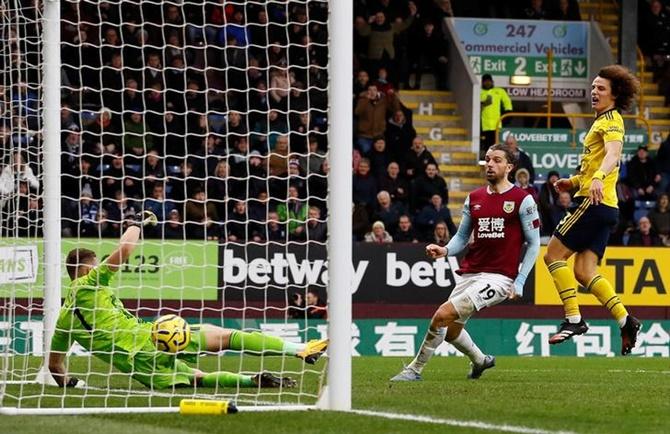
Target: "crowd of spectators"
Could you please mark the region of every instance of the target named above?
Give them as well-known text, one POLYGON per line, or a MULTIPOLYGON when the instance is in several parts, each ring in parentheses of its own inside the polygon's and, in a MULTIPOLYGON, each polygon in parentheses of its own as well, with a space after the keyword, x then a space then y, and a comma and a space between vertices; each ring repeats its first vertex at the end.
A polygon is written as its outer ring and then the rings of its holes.
POLYGON ((369 0, 354 1, 354 91, 352 104, 354 108, 353 201, 354 240, 380 243, 429 241, 432 237, 435 224, 445 218, 454 227, 447 205, 448 201, 447 184, 439 174, 437 162, 416 132, 412 124, 412 112, 403 105, 396 95, 401 88, 420 89, 423 74, 429 72, 434 75, 436 88, 448 89, 446 70, 447 62, 445 36, 442 30, 442 18, 454 15, 449 2, 369 0))
MULTIPOLYGON (((117 237, 138 210, 151 209, 162 222, 150 236, 169 238, 220 238, 230 242, 304 240, 326 240, 327 186, 327 1, 195 5, 167 2, 159 7, 126 0, 121 3, 65 2, 61 13, 62 51, 62 232, 64 236, 117 237)), ((447 241, 456 229, 449 212, 448 182, 439 173, 439 165, 412 126, 412 114, 397 97, 397 89, 419 88, 426 73, 433 73, 438 89, 449 89, 443 18, 450 16, 579 20, 579 8, 576 0, 532 1, 511 4, 485 1, 452 2, 448 0, 358 0, 354 2, 354 107, 353 202, 354 239, 375 242, 447 241)), ((2 99, 11 103, 0 132, 5 152, 0 181, 0 202, 4 233, 17 227, 23 235, 42 229, 26 222, 38 221, 42 210, 39 157, 41 142, 38 110, 38 71, 25 66, 40 63, 34 38, 10 36, 10 48, 18 54, 2 59, 23 64, 26 77, 12 77, 2 99)), ((652 230, 667 244, 669 229, 664 195, 670 183, 670 146, 667 139, 653 158, 641 147, 624 169, 618 190, 623 218, 613 242, 625 242, 642 215, 648 213, 652 230)), ((510 135, 508 142, 517 152, 520 164, 510 178, 536 198, 541 213, 543 233, 549 234, 572 203, 545 184, 536 184, 533 166, 510 135)), ((668 51, 667 38, 650 36, 670 32, 668 2, 640 1, 640 45, 657 66, 654 73, 662 79, 668 51)), ((22 30, 28 37, 33 25, 22 30)), ((551 173, 548 182, 560 175, 551 173)))
POLYGON ((655 241, 651 244, 650 238, 644 237, 640 239, 636 234, 643 232, 651 233, 652 237, 658 236, 658 245, 670 246, 670 209, 668 203, 668 194, 670 194, 670 135, 668 135, 655 153, 651 153, 646 146, 639 146, 634 156, 622 167, 622 171, 617 188, 620 212, 620 223, 616 231, 613 235, 612 243, 631 245, 657 245, 655 241))
POLYGON ((28 236, 37 237, 42 236, 42 209, 43 205, 40 195, 42 188, 42 170, 40 162, 42 151, 42 136, 38 133, 41 123, 40 86, 41 71, 37 66, 40 62, 40 51, 39 28, 37 24, 40 14, 35 8, 26 6, 19 14, 9 10, 5 11, 7 23, 11 21, 12 25, 3 24, 3 48, 0 57, 0 79, 3 83, 0 87, 0 237, 28 236))
MULTIPOLYGON (((443 24, 444 17, 456 16, 493 18, 512 18, 580 20, 579 7, 575 0, 546 1, 538 0, 514 3, 481 1, 455 2, 448 0, 417 0, 413 1, 359 0, 354 3, 354 118, 353 197, 354 239, 374 242, 401 241, 430 241, 441 238, 435 230, 446 228, 447 235, 455 233, 455 226, 449 213, 447 183, 439 174, 437 162, 413 128, 411 111, 404 107, 397 97, 397 89, 421 89, 422 79, 427 73, 433 74, 436 89, 449 89, 447 47, 443 24)), ((533 167, 528 159, 522 161, 527 171, 531 187, 534 180, 533 167)))
POLYGON ((665 97, 665 106, 670 105, 670 0, 643 0, 638 3, 638 44, 646 59, 646 63, 651 66, 654 82, 658 83, 660 94, 665 97))
POLYGON ((146 208, 157 214, 160 224, 146 236, 167 238, 218 239, 229 242, 326 240, 327 150, 327 1, 192 3, 166 2, 160 5, 130 1, 118 2, 64 2, 61 17, 63 80, 61 120, 62 138, 62 231, 64 236, 117 237, 137 212, 146 208))

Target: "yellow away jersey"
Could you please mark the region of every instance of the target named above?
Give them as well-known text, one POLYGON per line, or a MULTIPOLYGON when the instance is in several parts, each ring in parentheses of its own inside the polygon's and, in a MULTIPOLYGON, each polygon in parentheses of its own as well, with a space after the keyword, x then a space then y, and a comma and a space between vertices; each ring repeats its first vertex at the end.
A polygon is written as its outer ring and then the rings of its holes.
MULTIPOLYGON (((579 189, 575 196, 581 196, 588 197, 592 178, 596 171, 600 169, 606 153, 605 146, 605 142, 616 141, 620 142, 623 147, 624 133, 624 125, 622 117, 614 108, 598 115, 585 138, 580 171, 579 176, 579 189)), ((606 177, 603 182, 603 199, 602 204, 617 208, 616 184, 619 174, 619 163, 606 177)))

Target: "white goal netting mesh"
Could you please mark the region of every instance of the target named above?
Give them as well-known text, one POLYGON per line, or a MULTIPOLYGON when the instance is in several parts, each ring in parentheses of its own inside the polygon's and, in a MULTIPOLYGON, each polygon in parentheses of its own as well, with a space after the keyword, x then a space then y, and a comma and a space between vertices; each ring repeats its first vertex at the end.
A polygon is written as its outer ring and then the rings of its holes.
POLYGON ((287 342, 300 343, 326 336, 327 232, 327 119, 328 5, 326 0, 269 1, 60 1, 61 75, 45 85, 61 86, 61 216, 43 215, 42 48, 43 6, 39 1, 3 0, 1 14, 2 100, 0 126, 2 144, 0 274, 0 407, 74 407, 175 406, 182 397, 228 397, 239 403, 311 404, 316 401, 324 379, 325 359, 312 366, 290 355, 261 355, 238 351, 210 352, 188 361, 191 367, 207 372, 224 371, 252 376, 263 371, 297 380, 295 388, 223 387, 148 387, 131 378, 140 364, 129 359, 130 372, 122 372, 106 362, 118 356, 115 345, 94 355, 75 342, 64 361, 67 373, 87 383, 83 388, 63 388, 34 383, 43 360, 43 341, 44 246, 42 231, 44 218, 61 221, 62 297, 68 296, 70 281, 64 264, 67 253, 75 248, 91 249, 101 262, 117 247, 120 236, 140 210, 151 210, 158 216, 158 226, 143 229, 144 237, 110 284, 114 302, 121 301, 130 314, 149 322, 166 313, 179 314, 193 326, 205 324, 278 336, 287 342))

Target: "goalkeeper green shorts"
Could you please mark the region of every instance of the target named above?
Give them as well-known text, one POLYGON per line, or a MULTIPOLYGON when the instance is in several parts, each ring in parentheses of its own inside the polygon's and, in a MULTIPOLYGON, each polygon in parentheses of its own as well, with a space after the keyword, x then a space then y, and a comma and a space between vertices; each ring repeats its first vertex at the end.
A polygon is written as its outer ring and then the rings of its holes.
POLYGON ((198 326, 191 326, 191 339, 186 349, 177 354, 173 354, 157 351, 150 339, 142 349, 132 357, 114 357, 113 362, 114 366, 122 372, 131 373, 133 378, 149 388, 156 389, 164 389, 179 386, 193 385, 196 370, 183 361, 184 360, 195 363, 199 354, 206 348, 205 334, 200 332, 198 326))

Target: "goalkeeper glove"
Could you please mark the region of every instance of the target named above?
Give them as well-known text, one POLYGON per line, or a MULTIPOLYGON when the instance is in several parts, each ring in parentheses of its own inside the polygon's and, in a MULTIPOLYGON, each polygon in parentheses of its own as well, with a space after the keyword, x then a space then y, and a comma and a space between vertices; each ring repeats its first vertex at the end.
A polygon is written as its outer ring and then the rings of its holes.
POLYGON ((139 227, 146 226, 156 226, 158 221, 156 215, 152 211, 146 210, 145 211, 139 212, 135 215, 135 221, 131 224, 139 227))
POLYGON ((75 377, 69 377, 68 381, 65 386, 67 388, 82 388, 86 386, 86 383, 82 380, 79 379, 75 377))

